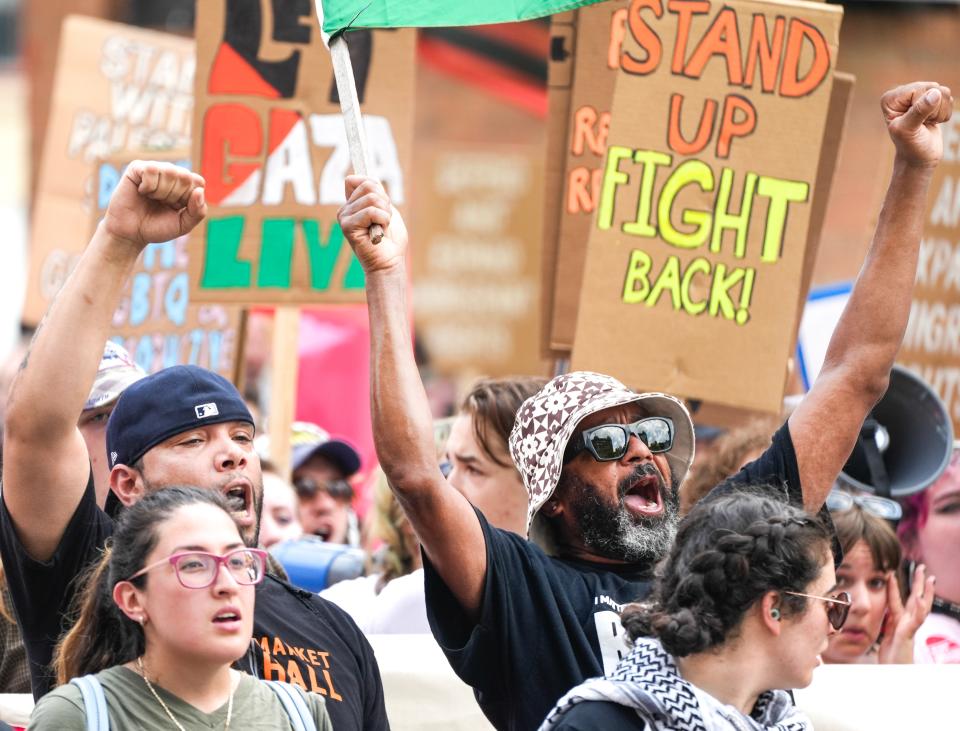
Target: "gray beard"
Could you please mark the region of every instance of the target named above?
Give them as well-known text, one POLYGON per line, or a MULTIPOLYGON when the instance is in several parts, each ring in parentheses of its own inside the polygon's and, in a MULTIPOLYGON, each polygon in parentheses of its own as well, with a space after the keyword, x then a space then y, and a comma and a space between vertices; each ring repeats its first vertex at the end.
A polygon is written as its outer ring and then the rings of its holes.
POLYGON ((622 491, 618 505, 610 504, 599 499, 597 491, 592 486, 570 474, 569 479, 574 492, 572 508, 578 523, 584 545, 593 552, 604 557, 634 563, 655 564, 665 557, 674 542, 679 522, 679 492, 676 485, 671 488, 661 487, 661 493, 664 509, 662 515, 649 518, 638 517, 629 512, 624 505, 622 491))

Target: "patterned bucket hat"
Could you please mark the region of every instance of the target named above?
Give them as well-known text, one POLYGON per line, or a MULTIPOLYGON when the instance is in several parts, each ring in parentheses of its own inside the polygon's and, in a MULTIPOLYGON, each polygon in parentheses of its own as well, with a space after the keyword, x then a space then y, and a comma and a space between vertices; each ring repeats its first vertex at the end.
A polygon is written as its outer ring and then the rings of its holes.
POLYGON ((116 401, 126 388, 146 376, 145 371, 137 365, 127 350, 117 343, 108 340, 105 345, 95 381, 82 410, 86 411, 108 405, 116 401))
POLYGON ((601 410, 632 403, 642 403, 648 414, 668 417, 673 420, 675 432, 673 448, 665 455, 677 486, 682 483, 693 460, 695 447, 693 423, 685 406, 677 398, 659 393, 638 393, 629 389, 616 379, 606 375, 581 371, 555 377, 539 392, 525 401, 519 409, 509 440, 510 453, 528 491, 527 533, 529 538, 551 552, 549 537, 537 515, 540 509, 556 490, 563 465, 564 451, 575 429, 582 419, 601 410))

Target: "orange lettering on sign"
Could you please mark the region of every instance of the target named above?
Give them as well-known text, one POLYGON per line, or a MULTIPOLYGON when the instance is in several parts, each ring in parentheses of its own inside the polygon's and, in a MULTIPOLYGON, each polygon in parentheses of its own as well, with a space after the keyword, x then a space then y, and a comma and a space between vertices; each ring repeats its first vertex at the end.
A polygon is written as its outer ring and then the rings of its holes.
POLYGON ((736 11, 728 7, 722 9, 700 41, 684 69, 684 75, 695 79, 700 78, 707 63, 713 55, 725 56, 728 81, 736 86, 742 84, 741 59, 741 50, 739 41, 736 11))
POLYGON ((697 132, 693 140, 689 142, 683 137, 680 121, 681 109, 684 99, 680 94, 672 94, 668 125, 668 144, 671 149, 683 155, 690 155, 698 153, 706 147, 712 137, 716 116, 717 102, 712 99, 706 99, 704 105, 697 132))
POLYGON ((709 13, 711 3, 707 0, 668 0, 668 10, 678 15, 676 40, 671 67, 672 73, 682 75, 686 55, 687 41, 689 37, 693 15, 709 13))
POLYGON ((752 87, 757 64, 759 63, 761 79, 761 88, 763 92, 770 93, 775 91, 779 62, 783 48, 784 32, 786 24, 785 18, 781 16, 774 19, 773 40, 768 39, 765 15, 758 13, 754 15, 750 38, 748 44, 747 58, 744 73, 743 85, 748 88, 752 87))
POLYGON ((647 8, 651 9, 655 17, 660 18, 663 13, 661 0, 633 0, 629 8, 628 22, 631 34, 634 39, 646 53, 646 57, 642 60, 638 60, 628 52, 623 52, 620 63, 624 71, 633 74, 642 75, 650 73, 658 67, 662 56, 662 42, 655 32, 648 26, 641 16, 641 11, 647 8))
POLYGON ((571 149, 573 154, 578 156, 583 154, 585 145, 595 156, 603 156, 605 152, 606 141, 609 130, 610 118, 609 112, 604 112, 598 115, 596 110, 588 104, 577 110, 574 117, 574 129, 571 149))

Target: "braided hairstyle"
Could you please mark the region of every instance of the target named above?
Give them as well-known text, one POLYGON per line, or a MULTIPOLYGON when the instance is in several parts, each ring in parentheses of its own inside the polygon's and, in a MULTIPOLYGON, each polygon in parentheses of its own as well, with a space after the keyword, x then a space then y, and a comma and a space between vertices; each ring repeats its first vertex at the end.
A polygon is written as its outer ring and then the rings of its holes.
MULTIPOLYGON (((803 591, 819 575, 823 562, 830 554, 830 531, 820 519, 788 504, 781 490, 747 487, 698 503, 681 523, 672 550, 660 568, 650 602, 627 605, 621 620, 631 641, 642 636, 656 636, 671 655, 681 657, 715 648, 734 636, 747 610, 768 591, 803 591)), ((806 598, 783 594, 779 607, 784 618, 806 611, 806 598)))

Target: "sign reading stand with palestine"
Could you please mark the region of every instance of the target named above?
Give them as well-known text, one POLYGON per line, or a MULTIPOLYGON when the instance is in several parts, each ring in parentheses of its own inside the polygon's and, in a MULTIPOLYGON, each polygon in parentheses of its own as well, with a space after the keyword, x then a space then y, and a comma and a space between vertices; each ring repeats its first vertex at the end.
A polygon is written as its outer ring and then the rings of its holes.
MULTIPOLYGON (((313 3, 308 0, 276 0, 270 3, 206 0, 197 4, 197 65, 193 152, 194 169, 205 177, 209 216, 191 238, 191 300, 196 302, 297 304, 357 302, 364 301, 364 275, 340 229, 335 216, 344 199, 344 179, 352 169, 329 52, 324 45, 313 3)), ((348 40, 362 110, 372 171, 401 210, 410 195, 406 178, 412 136, 415 35, 413 31, 362 31, 349 34, 348 40)))
POLYGON ((954 426, 954 433, 960 433, 960 105, 950 120, 941 126, 944 144, 943 157, 935 172, 931 187, 913 301, 908 326, 898 358, 899 362, 917 373, 935 389, 946 405, 954 426))
POLYGON ((609 372, 639 388, 661 390, 709 402, 768 412, 779 411, 785 383, 785 367, 793 345, 814 187, 829 105, 842 9, 836 6, 799 2, 631 2, 613 100, 607 148, 594 222, 591 228, 571 367, 609 372))
POLYGON ((81 16, 70 16, 64 22, 31 224, 30 265, 22 321, 36 326, 75 265, 89 238, 90 203, 92 162, 98 158, 124 151, 147 158, 153 150, 189 145, 193 103, 194 47, 190 39, 81 16))

